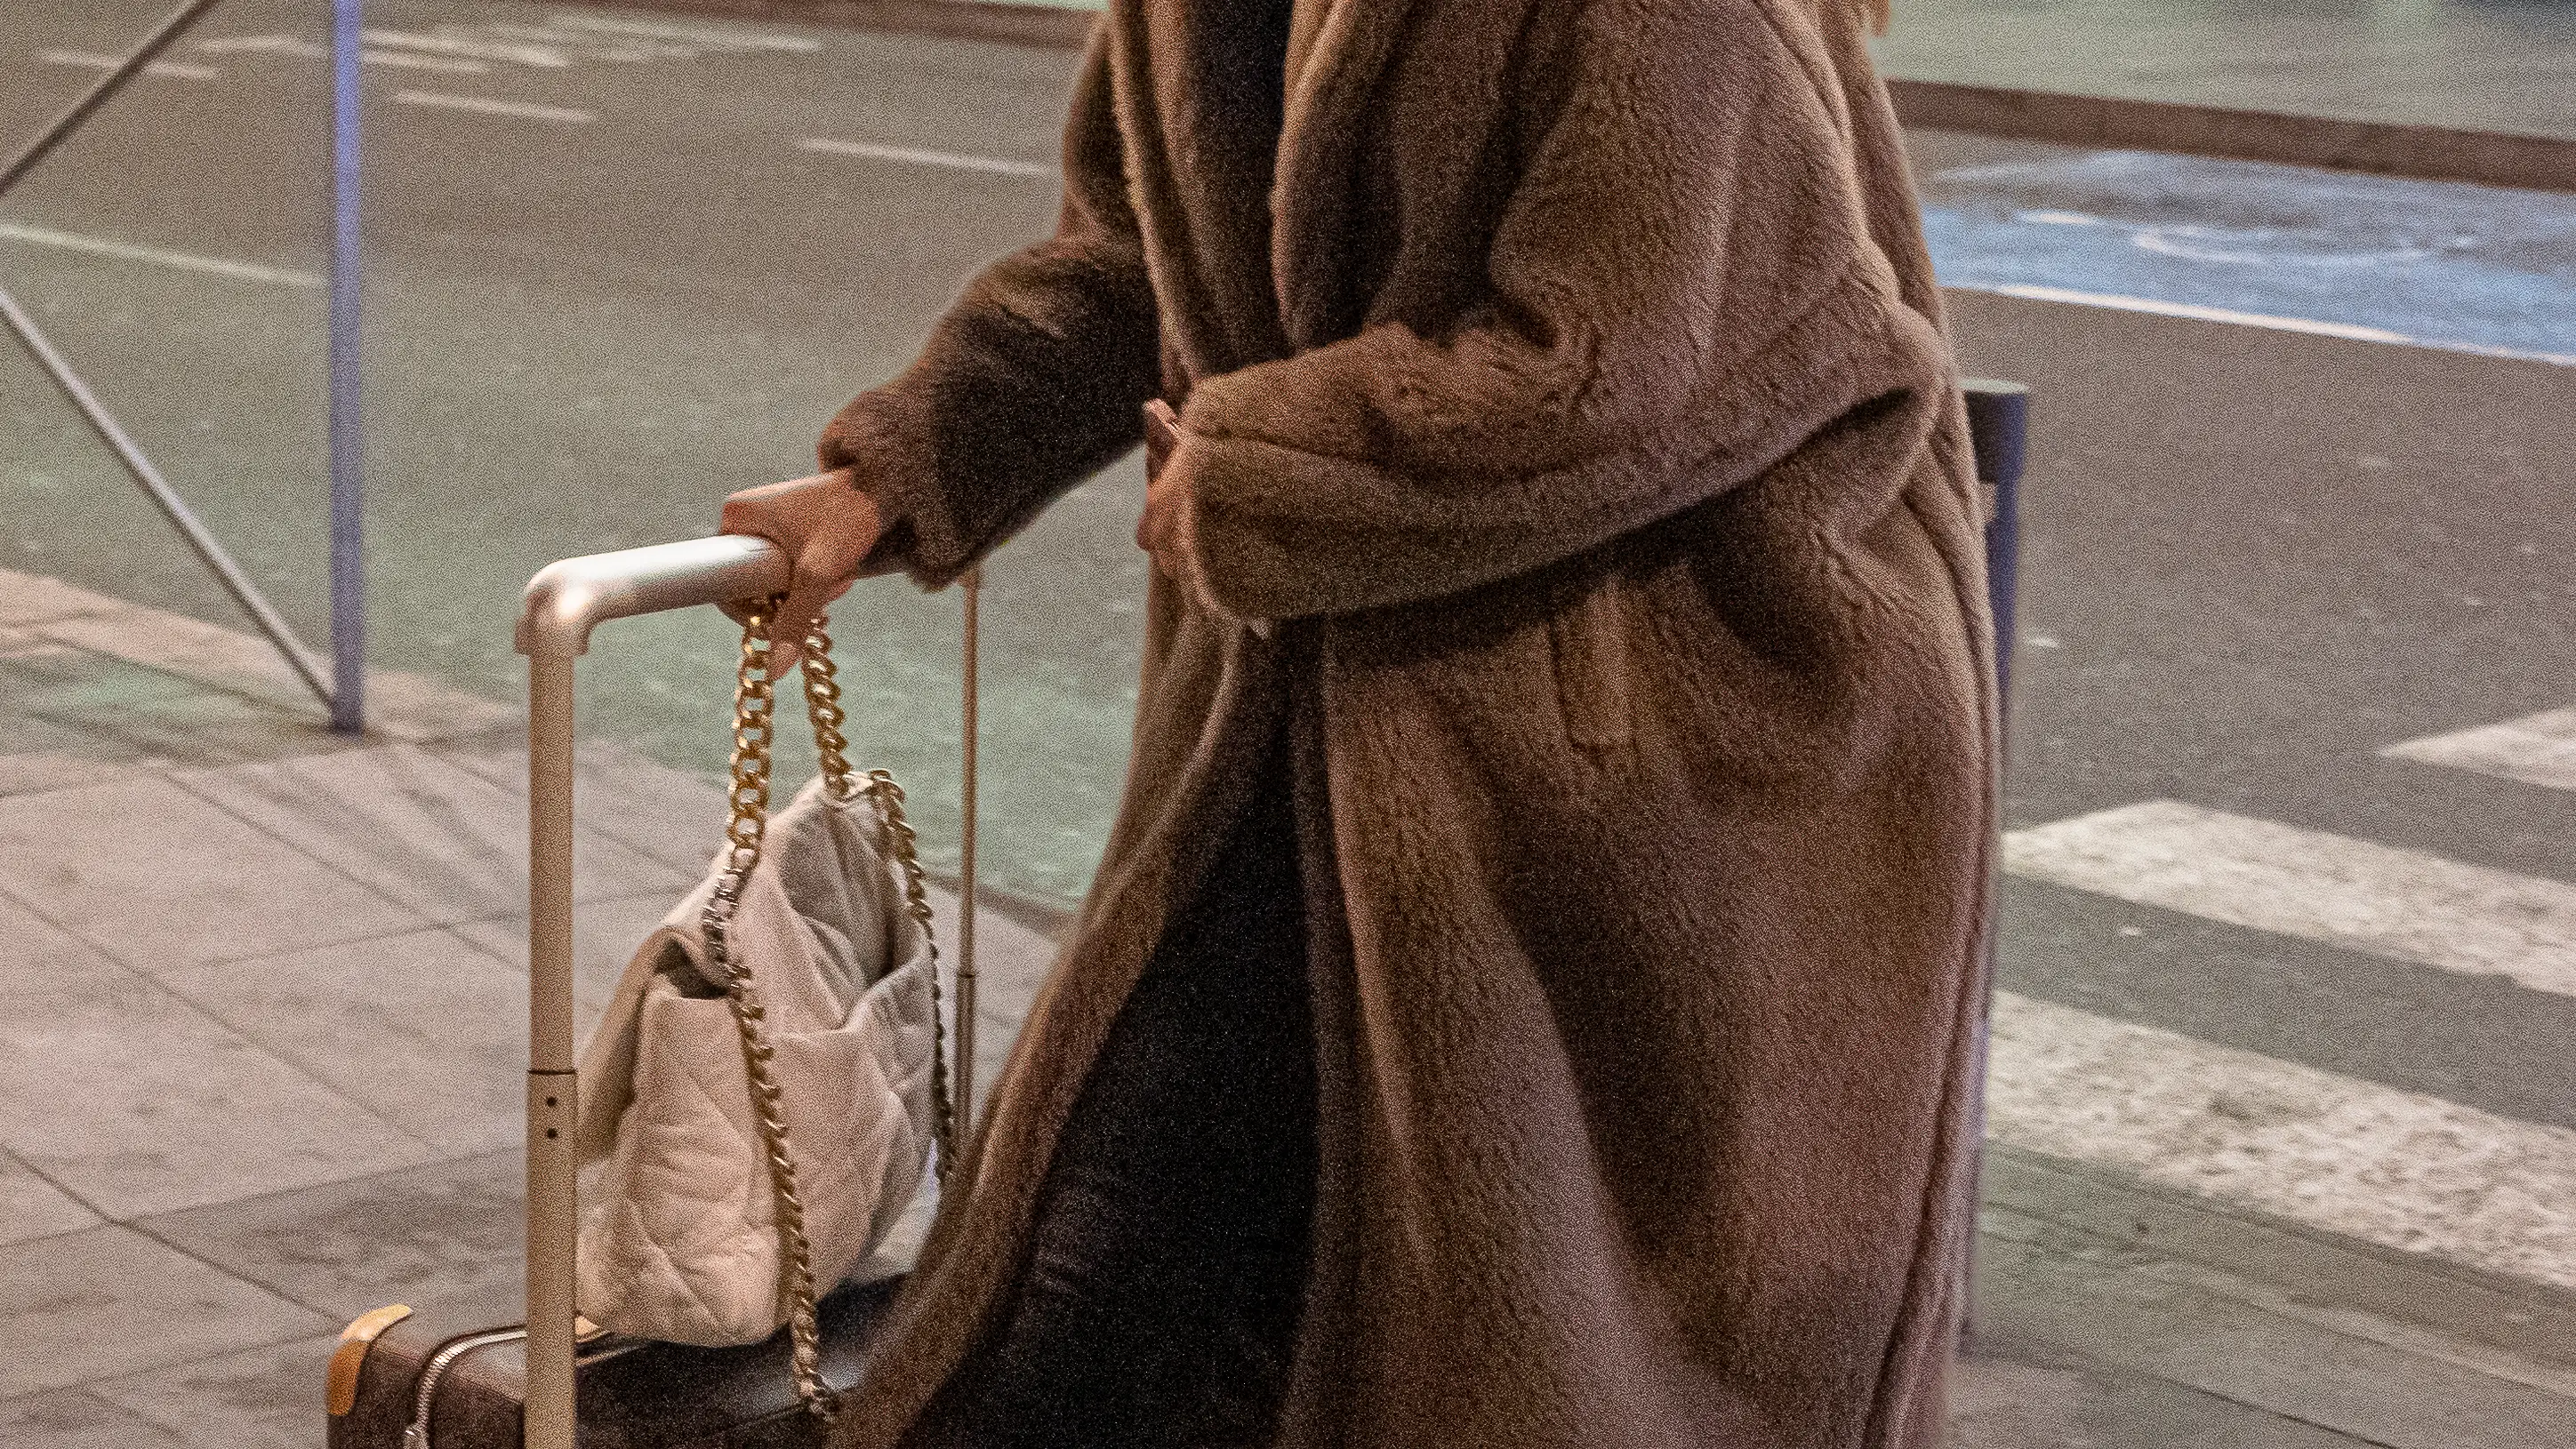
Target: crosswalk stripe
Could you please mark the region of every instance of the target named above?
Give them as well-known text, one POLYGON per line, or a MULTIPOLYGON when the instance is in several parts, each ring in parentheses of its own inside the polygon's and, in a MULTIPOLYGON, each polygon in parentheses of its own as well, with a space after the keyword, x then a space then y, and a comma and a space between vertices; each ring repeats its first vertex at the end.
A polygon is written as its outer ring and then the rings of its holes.
POLYGON ((370 27, 362 32, 366 45, 389 49, 426 51, 469 59, 507 62, 549 69, 569 68, 572 59, 559 48, 502 41, 483 40, 460 34, 410 32, 370 27))
POLYGON ((932 149, 810 136, 799 141, 799 148, 809 152, 857 157, 900 163, 1022 177, 1042 178, 1054 175, 1054 168, 1044 163, 969 155, 932 149))
POLYGON ((597 121, 596 113, 586 110, 447 93, 401 90, 392 99, 401 104, 438 108, 481 114, 537 120, 568 124, 587 124, 597 121))
POLYGON ((2563 1287, 2576 1287, 2576 1131, 2501 1118, 2450 1102, 2007 993, 1996 994, 1987 1100, 1989 1137, 2023 1150, 2110 1167, 2164 1185, 2381 1245, 2563 1287))
POLYGON ((823 49, 820 42, 810 38, 777 33, 666 24, 588 15, 557 15, 549 22, 556 28, 591 31, 606 35, 632 37, 737 50, 770 50, 801 54, 815 53, 823 49))
POLYGON ((2576 886, 2475 866, 2424 853, 2166 801, 2150 801, 2007 834, 2004 863, 2012 874, 2246 927, 2293 936, 2467 975, 2503 977, 2533 990, 2576 996, 2576 886))
POLYGON ((2553 789, 2576 790, 2576 709, 2562 709, 2515 720, 2392 745, 2379 752, 2384 756, 2446 766, 2553 789))

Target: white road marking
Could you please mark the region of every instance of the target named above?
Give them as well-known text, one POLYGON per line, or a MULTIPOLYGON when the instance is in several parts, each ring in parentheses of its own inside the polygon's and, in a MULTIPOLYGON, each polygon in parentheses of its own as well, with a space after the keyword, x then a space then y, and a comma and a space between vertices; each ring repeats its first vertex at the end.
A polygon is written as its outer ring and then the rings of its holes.
POLYGON ((2576 791, 2576 709, 2563 709, 2441 736, 2404 742, 2379 751, 2384 756, 2441 765, 2548 788, 2576 791))
POLYGON ((2200 304, 2090 292, 2035 284, 1963 285, 1944 283, 1956 290, 1988 293, 2019 298, 2220 323, 2334 338, 2576 367, 2576 354, 2539 352, 2470 343, 2424 339, 2382 328, 2246 312, 2200 304))
MULTIPOLYGON (((82 51, 48 49, 38 53, 39 62, 48 65, 89 69, 112 70, 123 63, 122 57, 82 51)), ((159 78, 202 80, 218 79, 220 72, 215 68, 186 62, 155 60, 144 65, 143 74, 159 78)))
POLYGON ((1040 163, 975 156, 928 149, 826 138, 804 138, 798 142, 799 148, 811 152, 1021 177, 1045 177, 1055 175, 1055 167, 1040 163))
POLYGON ((401 90, 393 98, 397 103, 568 124, 587 124, 598 120, 596 113, 586 110, 447 93, 401 90))
POLYGON ((2445 1101, 2000 992, 1994 1006, 1987 1126, 1991 1139, 2034 1152, 2112 1167, 2156 1183, 2402 1250, 2564 1287, 2576 1287, 2576 1131, 2513 1121, 2445 1101))
POLYGON ((307 288, 322 288, 326 279, 314 273, 114 241, 17 223, 0 222, 0 240, 146 263, 235 279, 307 288))
POLYGON ((282 54, 304 59, 324 59, 330 56, 329 48, 309 40, 284 34, 222 37, 204 40, 196 47, 202 52, 210 54, 282 54))
MULTIPOLYGON (((311 61, 328 61, 332 56, 328 46, 294 36, 273 34, 253 36, 217 38, 200 43, 199 50, 214 54, 270 54, 311 61)), ((369 65, 452 74, 487 75, 492 67, 484 61, 440 55, 418 54, 369 46, 361 48, 361 61, 369 65)))
POLYGON ((570 32, 551 26, 488 22, 475 27, 479 33, 530 41, 575 51, 584 58, 621 62, 649 61, 659 59, 694 60, 703 57, 706 48, 649 40, 570 32))
POLYGON ((362 63, 390 68, 419 70, 445 74, 476 75, 488 74, 492 67, 485 61, 434 55, 421 55, 371 48, 361 49, 362 63))
POLYGON ((370 28, 362 33, 366 44, 389 49, 417 50, 481 60, 506 62, 550 69, 569 68, 572 60, 558 48, 506 42, 479 40, 456 34, 411 32, 370 28))
POLYGON ((810 38, 773 33, 663 24, 597 16, 556 15, 548 21, 553 28, 589 31, 604 34, 736 49, 761 49, 802 54, 816 53, 823 48, 820 42, 810 38))
POLYGON ((2576 996, 2576 886, 2475 866, 2424 853, 2166 801, 2150 801, 2007 834, 2005 868, 2017 875, 2246 927, 2311 940, 2470 976, 2501 977, 2533 990, 2576 996))

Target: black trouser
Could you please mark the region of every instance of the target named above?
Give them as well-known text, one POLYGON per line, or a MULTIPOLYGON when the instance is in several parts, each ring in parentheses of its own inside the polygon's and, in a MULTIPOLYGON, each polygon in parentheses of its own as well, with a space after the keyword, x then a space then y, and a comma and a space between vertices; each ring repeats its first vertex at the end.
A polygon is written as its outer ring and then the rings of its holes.
POLYGON ((1030 1264, 1002 1326, 960 1375, 934 1419, 928 1442, 968 1449, 1203 1449, 1270 1444, 1293 1350, 1307 1267, 1316 1166, 1313 1044, 1296 846, 1283 749, 1275 748, 1254 804, 1148 964, 1077 1102, 1040 1195, 1030 1264))

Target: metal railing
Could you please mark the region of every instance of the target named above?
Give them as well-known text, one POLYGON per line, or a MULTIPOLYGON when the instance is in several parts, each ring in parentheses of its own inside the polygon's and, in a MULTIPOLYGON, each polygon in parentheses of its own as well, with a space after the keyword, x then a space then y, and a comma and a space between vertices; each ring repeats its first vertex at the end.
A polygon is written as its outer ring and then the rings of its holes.
MULTIPOLYGON (((333 729, 354 734, 364 728, 364 651, 363 504, 360 419, 359 110, 358 74, 362 0, 333 0, 333 237, 328 309, 329 331, 330 580, 332 651, 327 660, 308 647, 13 295, 0 286, 0 324, 5 324, 301 679, 329 709, 333 729)), ((220 0, 187 0, 0 168, 0 199, 55 151, 136 75, 198 23, 220 0)))

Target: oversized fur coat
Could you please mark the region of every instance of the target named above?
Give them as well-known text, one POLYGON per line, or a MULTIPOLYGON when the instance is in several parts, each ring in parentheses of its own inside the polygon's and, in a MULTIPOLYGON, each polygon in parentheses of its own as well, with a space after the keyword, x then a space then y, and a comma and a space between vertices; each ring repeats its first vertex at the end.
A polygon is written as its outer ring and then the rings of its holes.
POLYGON ((1114 0, 1082 68, 1069 129, 1060 231, 974 280, 908 372, 836 418, 822 448, 901 518, 902 564, 940 586, 1140 436, 1139 405, 1158 393, 1181 405, 1187 585, 1156 579, 1124 807, 1079 923, 992 1102, 986 1131, 843 1427, 851 1449, 893 1445, 1008 1301, 1052 1143, 1156 937, 1232 820, 1274 725, 1288 712, 1313 935, 1323 1123, 1315 1269, 1282 1443, 1304 1449, 1899 1449, 1939 1442, 1970 1215, 1995 722, 1977 501, 1959 396, 1893 115, 1865 56, 1859 0, 1297 0, 1283 83, 1278 58, 1223 0, 1114 0))

